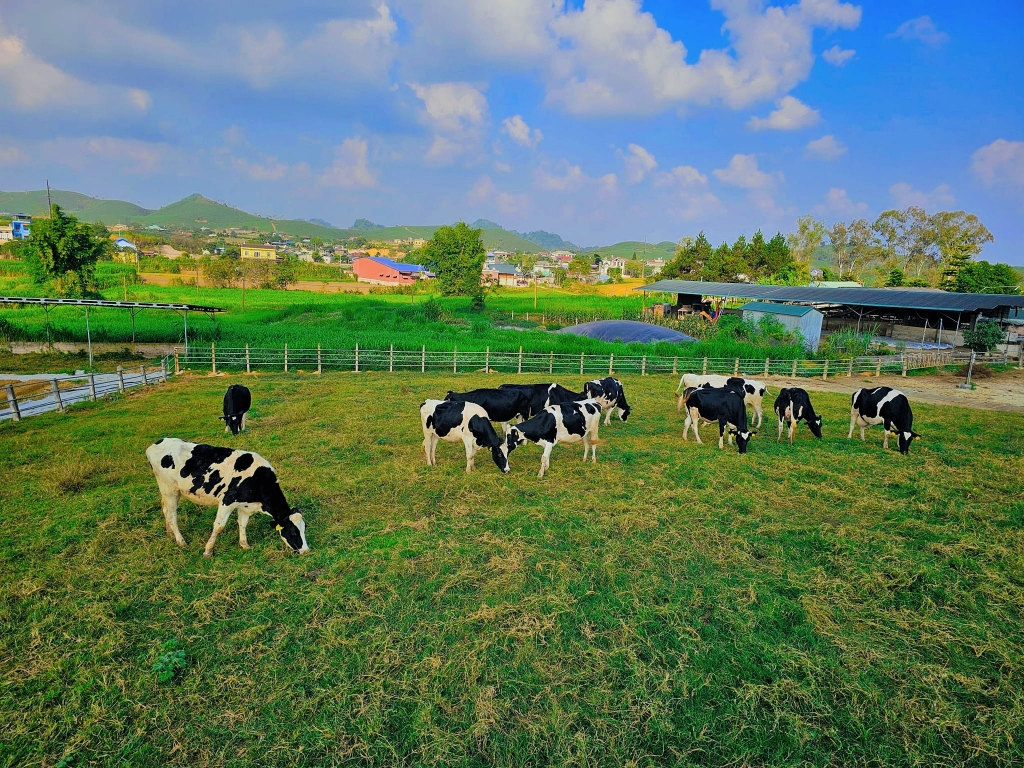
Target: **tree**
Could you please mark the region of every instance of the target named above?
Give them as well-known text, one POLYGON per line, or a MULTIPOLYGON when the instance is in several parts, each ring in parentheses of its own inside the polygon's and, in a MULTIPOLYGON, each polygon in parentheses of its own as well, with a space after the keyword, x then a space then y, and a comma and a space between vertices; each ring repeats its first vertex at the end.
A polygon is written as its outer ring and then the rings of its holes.
POLYGON ((315 236, 310 239, 310 246, 312 254, 315 260, 319 258, 323 250, 324 242, 322 238, 315 236))
POLYGON ((849 271, 851 245, 850 230, 844 222, 837 221, 827 232, 832 249, 834 262, 838 275, 837 279, 842 280, 844 272, 849 271))
POLYGON ((613 268, 609 268, 607 272, 608 277, 614 282, 619 282, 622 278, 622 269, 617 267, 613 268))
POLYGON ((798 218, 797 225, 797 231, 787 235, 786 240, 793 257, 797 262, 809 265, 813 259, 817 250, 821 245, 827 232, 824 222, 815 218, 808 213, 798 218))
POLYGON ((975 352, 986 353, 1004 341, 1005 336, 998 322, 991 320, 984 320, 977 323, 974 328, 965 329, 963 333, 964 343, 975 352))
POLYGON ((991 264, 985 260, 967 264, 960 269, 953 285, 953 291, 964 293, 995 293, 1020 294, 1020 275, 1011 267, 1005 264, 991 264))
POLYGON ((447 296, 459 295, 482 296, 481 277, 486 254, 482 239, 482 229, 472 229, 462 221, 453 227, 445 225, 439 228, 431 239, 422 250, 424 264, 437 274, 437 285, 441 294, 447 296))
POLYGON ((631 259, 626 261, 624 269, 625 274, 630 277, 640 277, 644 271, 644 264, 639 260, 635 259, 631 259))
POLYGON ((242 276, 242 266, 239 259, 221 257, 204 262, 202 266, 203 275, 209 283, 218 288, 232 287, 242 276))
POLYGON ((26 263, 33 280, 37 283, 50 285, 58 295, 69 297, 83 297, 93 288, 95 265, 98 259, 108 253, 112 245, 107 237, 97 237, 90 225, 81 223, 75 217, 64 213, 59 205, 53 204, 50 219, 37 219, 33 224, 26 251, 26 263))
POLYGON ((861 218, 850 223, 848 230, 848 274, 853 277, 857 277, 865 269, 878 257, 878 243, 872 225, 865 219, 861 218))
POLYGON ((761 270, 765 276, 779 275, 788 271, 794 263, 794 258, 786 238, 779 231, 765 246, 761 270))
POLYGON ((902 210, 888 210, 881 213, 872 226, 877 235, 882 257, 887 262, 886 266, 898 268, 905 273, 911 270, 919 277, 925 269, 935 263, 936 255, 934 230, 926 213, 922 208, 912 206, 902 210))
POLYGON ((931 217, 931 224, 942 265, 941 286, 948 290, 954 290, 959 272, 973 259, 980 255, 984 244, 994 240, 993 236, 974 214, 969 214, 964 211, 949 212, 943 210, 931 217))
POLYGON ((904 278, 905 276, 903 270, 894 267, 890 272, 885 283, 885 287, 902 287, 904 284, 904 278))
POLYGON ((696 239, 687 237, 680 240, 677 245, 674 258, 665 265, 659 275, 664 279, 694 278, 699 277, 702 266, 710 257, 713 249, 702 230, 696 239))
MULTIPOLYGON (((578 276, 591 274, 591 263, 589 259, 579 255, 572 258, 568 266, 568 271, 569 275, 578 276)), ((628 268, 629 261, 627 262, 627 270, 628 268)))

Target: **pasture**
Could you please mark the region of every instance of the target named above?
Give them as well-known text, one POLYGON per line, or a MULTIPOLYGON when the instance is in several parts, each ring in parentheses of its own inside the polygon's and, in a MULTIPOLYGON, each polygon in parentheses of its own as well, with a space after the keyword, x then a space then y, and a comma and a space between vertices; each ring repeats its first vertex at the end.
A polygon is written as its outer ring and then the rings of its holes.
POLYGON ((547 477, 537 480, 540 450, 528 445, 511 454, 512 474, 502 477, 485 453, 467 476, 462 445, 440 444, 436 468, 425 465, 417 406, 426 398, 494 383, 496 377, 368 374, 188 376, 119 400, 0 426, 0 568, 0 766, 655 765, 1016 765, 1024 749, 1024 501, 1021 496, 1024 416, 914 404, 918 440, 907 457, 881 451, 881 428, 870 428, 868 442, 848 441, 849 396, 811 392, 826 438, 816 442, 801 424, 794 447, 776 443, 771 413, 745 456, 716 449, 716 428, 705 427, 703 446, 682 442, 672 376, 624 377, 631 419, 602 427, 597 466, 582 463, 579 446, 556 446, 547 477), (248 531, 252 551, 240 551, 233 517, 210 560, 201 557, 214 511, 181 504, 182 550, 166 537, 156 485, 142 452, 161 436, 254 449, 273 463, 289 501, 305 514, 311 555, 288 555, 267 517, 254 517, 248 531), (236 380, 254 393, 248 432, 232 439, 217 419, 225 387, 236 380), (169 641, 180 643, 179 673, 164 681, 155 665, 167 670, 169 641))

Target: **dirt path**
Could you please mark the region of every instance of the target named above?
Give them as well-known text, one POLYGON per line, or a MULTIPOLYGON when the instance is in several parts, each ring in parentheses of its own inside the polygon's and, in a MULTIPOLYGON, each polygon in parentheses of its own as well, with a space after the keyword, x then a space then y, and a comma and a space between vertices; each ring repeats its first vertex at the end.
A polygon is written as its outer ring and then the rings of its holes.
POLYGON ((954 405, 977 409, 1019 412, 1024 413, 1024 370, 1011 370, 994 374, 991 378, 973 379, 977 389, 971 390, 958 389, 957 384, 963 382, 963 377, 947 374, 923 375, 904 378, 900 376, 856 376, 849 378, 842 376, 824 381, 819 379, 772 377, 768 380, 769 390, 777 392, 779 388, 786 386, 798 386, 810 391, 849 393, 860 387, 890 386, 905 392, 912 401, 941 405, 954 405))

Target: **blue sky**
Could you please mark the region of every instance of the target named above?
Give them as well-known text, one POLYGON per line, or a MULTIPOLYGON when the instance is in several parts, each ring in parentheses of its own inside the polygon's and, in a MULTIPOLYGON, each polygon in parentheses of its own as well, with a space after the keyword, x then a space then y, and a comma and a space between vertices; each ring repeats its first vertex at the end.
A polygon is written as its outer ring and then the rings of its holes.
POLYGON ((704 230, 714 242, 757 230, 787 232, 803 212, 845 221, 908 205, 976 212, 996 237, 985 257, 1024 264, 1024 101, 1022 95, 1024 4, 1017 2, 845 2, 822 0, 769 4, 755 0, 570 0, 294 0, 286 4, 267 0, 6 0, 0 8, 0 190, 60 188, 157 207, 194 192, 266 215, 324 219, 343 226, 362 216, 384 224, 420 224, 492 218, 508 228, 552 230, 583 246, 628 239, 673 240, 704 230))

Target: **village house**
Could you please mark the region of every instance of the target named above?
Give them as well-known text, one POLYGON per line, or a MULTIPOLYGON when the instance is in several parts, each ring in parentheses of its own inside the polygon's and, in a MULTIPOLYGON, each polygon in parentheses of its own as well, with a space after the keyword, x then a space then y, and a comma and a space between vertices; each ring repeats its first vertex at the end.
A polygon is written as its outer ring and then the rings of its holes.
POLYGON ((375 257, 367 256, 353 259, 352 269, 358 281, 376 285, 383 285, 387 286, 411 284, 418 280, 429 279, 436 276, 421 265, 396 262, 384 257, 375 257))
POLYGON ((607 276, 610 269, 617 269, 624 270, 626 263, 626 259, 619 257, 608 257, 610 258, 603 259, 600 265, 600 274, 606 276, 607 276))
POLYGON ((514 265, 494 262, 485 263, 480 280, 485 284, 518 287, 528 285, 529 282, 526 276, 514 265))
POLYGON ((269 244, 257 244, 243 243, 240 247, 240 254, 242 259, 267 260, 277 260, 278 255, 276 246, 269 244))

